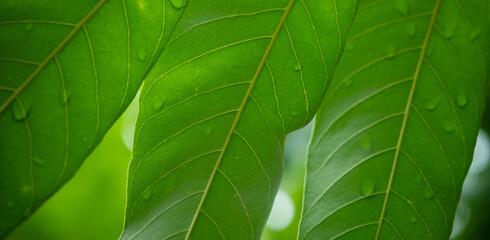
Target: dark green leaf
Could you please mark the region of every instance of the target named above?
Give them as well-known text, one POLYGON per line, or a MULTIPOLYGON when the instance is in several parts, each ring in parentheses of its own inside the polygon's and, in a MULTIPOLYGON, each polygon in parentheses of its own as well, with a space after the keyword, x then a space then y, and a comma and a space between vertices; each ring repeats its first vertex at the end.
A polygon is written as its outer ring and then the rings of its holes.
POLYGON ((182 17, 166 45, 161 57, 145 82, 140 99, 140 111, 136 128, 133 158, 130 165, 128 184, 128 199, 125 228, 122 239, 259 239, 281 179, 284 136, 288 133, 306 124, 315 114, 336 64, 356 9, 356 1, 290 0, 265 1, 261 0, 194 0, 184 4, 182 17))
POLYGON ((308 159, 304 206, 300 231, 300 239, 449 239, 456 207, 460 196, 463 181, 470 165, 483 109, 488 68, 489 47, 488 0, 405 0, 375 1, 363 1, 351 31, 344 55, 338 67, 331 87, 317 117, 308 159))
MULTIPOLYGON (((81 1, 69 0, 4 0, 0 5, 0 179, 0 238, 32 213, 50 196, 72 177, 84 159, 98 144, 110 126, 132 100, 150 63, 161 52, 162 30, 162 1, 88 0, 81 1)), ((167 19, 176 18, 169 15, 167 19)))

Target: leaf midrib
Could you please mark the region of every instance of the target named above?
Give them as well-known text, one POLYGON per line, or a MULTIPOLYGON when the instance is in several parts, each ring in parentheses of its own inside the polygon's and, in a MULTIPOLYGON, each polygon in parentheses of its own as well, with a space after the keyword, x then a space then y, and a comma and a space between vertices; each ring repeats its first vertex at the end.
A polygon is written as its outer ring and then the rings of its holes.
POLYGON ((437 0, 433 11, 431 20, 429 24, 422 48, 415 72, 411 90, 409 96, 407 100, 407 104, 405 108, 405 112, 396 148, 396 151, 389 180, 385 197, 382 209, 378 223, 378 226, 375 238, 375 240, 379 240, 382 225, 384 218, 388 201, 392 187, 394 177, 402 145, 410 111, 417 83, 420 77, 422 67, 430 40, 435 24, 442 0, 437 0))
POLYGON ((60 42, 57 46, 44 60, 36 69, 19 87, 15 89, 14 93, 4 102, 0 108, 0 116, 5 110, 23 91, 49 64, 66 46, 73 38, 99 11, 109 0, 100 0, 98 4, 94 6, 94 7, 79 23, 75 25, 74 29, 60 42))
POLYGON ((243 99, 233 123, 224 144, 220 154, 217 160, 214 168, 200 202, 198 207, 193 218, 185 239, 188 240, 190 237, 197 221, 200 212, 201 212, 208 193, 213 182, 219 167, 223 159, 229 144, 246 106, 250 98, 251 94, 254 89, 256 83, 262 71, 278 37, 282 29, 285 24, 286 20, 289 15, 296 0, 290 0, 290 1, 285 11, 278 24, 266 50, 259 64, 248 89, 243 99))

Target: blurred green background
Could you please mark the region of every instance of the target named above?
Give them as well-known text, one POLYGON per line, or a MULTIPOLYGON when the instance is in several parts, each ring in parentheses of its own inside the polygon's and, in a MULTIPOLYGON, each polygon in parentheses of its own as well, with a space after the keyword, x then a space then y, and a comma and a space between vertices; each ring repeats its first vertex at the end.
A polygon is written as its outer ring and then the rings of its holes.
MULTIPOLYGON (((132 137, 137 110, 137 106, 134 102, 123 116, 109 131, 103 141, 87 159, 74 178, 48 201, 30 218, 10 234, 7 240, 24 240, 28 239, 43 240, 89 240, 113 240, 118 238, 123 226, 127 167, 131 156, 132 137)), ((280 190, 275 202, 272 212, 263 235, 263 240, 291 240, 296 239, 298 223, 301 211, 301 201, 306 151, 312 126, 311 124, 306 127, 291 134, 287 137, 285 149, 285 170, 280 190)), ((462 240, 467 239, 488 239, 490 232, 490 143, 486 133, 481 131, 478 140, 473 163, 463 189, 463 193, 455 221, 452 239, 462 240)))

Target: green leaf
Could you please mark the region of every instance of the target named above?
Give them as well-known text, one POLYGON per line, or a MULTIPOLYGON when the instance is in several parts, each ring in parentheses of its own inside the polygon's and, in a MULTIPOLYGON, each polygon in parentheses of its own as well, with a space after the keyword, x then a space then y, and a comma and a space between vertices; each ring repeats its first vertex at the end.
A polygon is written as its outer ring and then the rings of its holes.
POLYGON ((363 1, 351 30, 345 52, 338 66, 332 85, 318 114, 308 156, 304 205, 299 239, 449 239, 456 207, 459 199, 463 182, 469 168, 482 114, 489 63, 489 49, 488 0, 396 0, 390 1, 363 1))
MULTIPOLYGON (((50 196, 72 177, 84 159, 99 143, 108 129, 131 101, 137 90, 145 73, 162 49, 162 1, 88 0, 82 1, 68 0, 32 0, 26 1, 4 0, 0 5, 0 202, 0 239, 24 219, 30 215, 50 196)), ((177 18, 170 15, 166 19, 177 18)))
POLYGON ((189 1, 181 9, 184 13, 155 67, 146 80, 140 98, 140 110, 136 127, 133 157, 129 168, 127 209, 123 239, 259 239, 281 179, 284 138, 286 134, 307 124, 315 114, 336 64, 356 9, 356 1, 290 0, 265 1, 261 0, 240 1, 236 0, 189 1))
MULTIPOLYGON (((483 112, 481 128, 485 130, 488 133, 490 133, 490 96, 487 94, 487 95, 484 112, 483 112)), ((488 85, 487 88, 487 93, 490 89, 490 85, 488 85)))

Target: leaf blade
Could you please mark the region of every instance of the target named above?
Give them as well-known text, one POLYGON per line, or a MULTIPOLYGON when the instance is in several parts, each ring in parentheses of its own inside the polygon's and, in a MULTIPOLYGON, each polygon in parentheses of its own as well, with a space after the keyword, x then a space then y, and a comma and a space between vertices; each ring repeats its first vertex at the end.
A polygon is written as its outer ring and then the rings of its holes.
POLYGON ((0 238, 4 236, 30 215, 47 199, 72 177, 85 157, 95 148, 109 128, 125 109, 138 89, 146 70, 153 63, 146 55, 146 51, 159 51, 158 35, 152 30, 163 20, 158 20, 158 14, 146 15, 157 12, 132 2, 127 10, 125 1, 92 0, 83 2, 49 1, 5 1, 0 8, 0 53, 0 103, 0 160, 1 165, 0 222, 0 238), (148 24, 142 28, 136 24, 148 24))
POLYGON ((480 38, 472 38, 473 26, 465 24, 471 23, 480 28, 488 23, 476 21, 487 14, 484 2, 472 1, 462 4, 458 1, 412 2, 407 1, 379 2, 363 3, 347 44, 347 51, 340 63, 333 84, 318 115, 308 161, 304 208, 299 239, 313 239, 317 237, 354 239, 371 237, 377 239, 393 237, 408 238, 448 238, 451 232, 452 221, 464 178, 468 169, 475 141, 482 109, 480 105, 485 94, 488 54, 481 49, 487 49, 488 32, 482 31, 480 38), (350 206, 342 207, 341 202, 362 198, 350 206), (358 216, 358 219, 347 222, 346 216, 358 216), (314 181, 327 183, 325 188, 314 181), (332 139, 339 140, 340 144, 332 144, 332 139), (473 15, 470 19, 465 11, 470 11, 473 15), (369 188, 364 187, 367 181, 369 188))
MULTIPOLYGON (((164 238, 178 234, 179 238, 197 238, 201 236, 219 239, 223 237, 234 239, 247 238, 259 238, 280 180, 282 149, 285 134, 305 124, 313 117, 331 73, 325 69, 334 67, 340 48, 321 48, 329 41, 335 42, 335 46, 342 46, 346 38, 338 35, 338 31, 346 35, 356 7, 355 1, 349 1, 338 5, 344 12, 338 14, 342 21, 335 26, 335 18, 320 17, 318 9, 309 11, 305 1, 238 2, 192 2, 187 3, 181 26, 177 26, 175 35, 167 46, 155 68, 147 80, 140 99, 140 110, 135 136, 135 149, 129 172, 127 210, 125 228, 121 239, 164 238), (313 21, 331 24, 327 28, 316 31, 313 21), (303 45, 300 40, 303 32, 308 36, 308 43, 303 45), (287 61, 281 59, 283 51, 287 51, 287 61), (301 31, 301 23, 307 23, 308 28, 301 31), (281 71, 285 69, 293 76, 287 77, 281 71), (145 201, 143 196, 150 192, 152 196, 145 201), (173 43, 187 46, 184 50, 173 43), (297 87, 297 91, 287 90, 293 86, 297 87), (192 160, 205 155, 200 161, 192 160), (335 32, 332 37, 325 32, 335 32), (292 98, 291 106, 286 100, 292 98), (188 163, 187 168, 179 167, 188 163), (161 230, 162 225, 170 226, 161 230), (158 133, 155 129, 165 130, 158 133), (210 12, 209 3, 213 6, 210 12)), ((334 13, 334 4, 324 4, 319 1, 309 1, 308 4, 334 13)))

